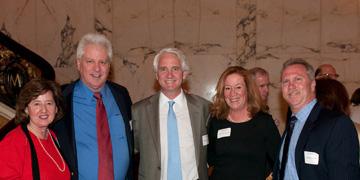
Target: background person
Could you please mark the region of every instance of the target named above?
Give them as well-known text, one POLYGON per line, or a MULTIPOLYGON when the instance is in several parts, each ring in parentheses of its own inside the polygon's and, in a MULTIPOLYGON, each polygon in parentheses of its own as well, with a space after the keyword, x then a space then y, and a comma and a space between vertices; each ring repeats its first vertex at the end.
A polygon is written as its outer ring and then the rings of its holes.
POLYGON ((35 179, 46 179, 63 180, 70 179, 70 172, 68 167, 58 148, 58 143, 55 133, 49 129, 49 125, 53 123, 63 116, 62 98, 60 89, 56 83, 52 81, 35 79, 28 82, 22 89, 18 97, 16 107, 16 113, 15 120, 22 123, 7 134, 4 139, 0 142, 0 179, 26 179, 30 180, 35 179))
POLYGON ((221 75, 216 87, 216 93, 214 97, 214 102, 211 107, 211 118, 209 122, 209 131, 208 164, 213 170, 209 178, 215 180, 232 179, 236 180, 241 179, 265 179, 271 172, 275 161, 276 151, 280 142, 280 135, 271 116, 264 112, 265 106, 255 88, 256 87, 247 71, 241 67, 237 66, 233 66, 226 69, 221 75))
POLYGON ((321 65, 316 69, 315 74, 316 79, 325 78, 337 79, 340 76, 337 73, 335 68, 330 64, 323 64, 321 65))
POLYGON ((249 69, 249 74, 250 72, 251 76, 255 82, 261 96, 261 98, 267 106, 268 102, 269 90, 270 83, 269 78, 269 73, 264 69, 259 67, 255 67, 251 69, 249 69))
MULTIPOLYGON (((350 105, 349 96, 345 87, 342 83, 336 80, 327 78, 326 79, 322 78, 323 79, 317 79, 316 82, 316 96, 319 102, 323 107, 336 111, 341 112, 349 116, 352 112, 350 109, 350 105)), ((358 138, 360 142, 360 124, 354 122, 358 135, 358 138)), ((351 115, 351 119, 354 121, 353 117, 351 115)))
POLYGON ((132 179, 133 138, 129 122, 131 119, 131 100, 128 92, 126 88, 107 80, 109 74, 112 55, 112 47, 110 42, 104 35, 89 33, 82 37, 78 45, 76 64, 80 75, 80 79, 70 84, 64 86, 63 94, 65 98, 66 106, 65 117, 54 125, 54 129, 58 135, 60 145, 63 150, 65 158, 68 160, 70 168, 74 170, 73 179, 114 179, 119 180, 132 179))
MULTIPOLYGON (((269 90, 270 82, 269 77, 269 73, 264 69, 259 67, 255 67, 251 69, 249 69, 249 73, 250 73, 252 78, 255 82, 260 94, 261 98, 265 104, 266 106, 266 111, 271 114, 269 105, 268 104, 269 90)), ((275 124, 280 128, 280 122, 278 119, 274 119, 275 124)))
POLYGON ((355 90, 352 95, 350 100, 351 104, 350 108, 351 110, 351 118, 355 123, 360 124, 360 88, 359 88, 355 90))
POLYGON ((359 141, 360 143, 360 87, 353 92, 353 93, 350 100, 351 103, 350 108, 350 117, 354 123, 357 130, 359 141))

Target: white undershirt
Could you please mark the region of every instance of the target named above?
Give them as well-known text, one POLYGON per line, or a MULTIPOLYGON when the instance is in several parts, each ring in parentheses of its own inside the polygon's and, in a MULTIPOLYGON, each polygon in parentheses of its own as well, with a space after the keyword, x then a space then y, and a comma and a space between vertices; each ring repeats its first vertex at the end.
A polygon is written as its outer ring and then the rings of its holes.
MULTIPOLYGON (((186 98, 182 90, 181 93, 174 99, 175 103, 173 107, 176 115, 178 131, 179 135, 180 151, 182 172, 182 178, 185 180, 191 180, 199 178, 198 174, 195 154, 194 141, 188 108, 186 98)), ((162 93, 160 93, 159 104, 160 131, 161 157, 161 180, 167 180, 167 164, 168 154, 167 131, 167 117, 169 106, 167 102, 171 100, 162 93)))

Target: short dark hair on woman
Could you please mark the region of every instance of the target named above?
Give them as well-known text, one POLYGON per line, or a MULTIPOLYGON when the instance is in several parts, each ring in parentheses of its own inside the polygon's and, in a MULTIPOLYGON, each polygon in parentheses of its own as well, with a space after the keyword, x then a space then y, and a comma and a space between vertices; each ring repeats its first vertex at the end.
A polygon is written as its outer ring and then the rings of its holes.
POLYGON ((345 87, 342 83, 336 80, 328 78, 324 79, 320 79, 316 80, 316 95, 317 99, 321 105, 328 109, 337 111, 342 112, 348 115, 350 114, 350 110, 349 105, 350 105, 349 96, 345 87))
POLYGON ((359 88, 355 90, 351 97, 351 103, 356 106, 360 104, 360 88, 359 88))
POLYGON ((54 101, 55 101, 57 109, 57 113, 56 114, 53 122, 54 122, 62 117, 63 117, 63 100, 60 88, 58 84, 53 81, 42 79, 34 79, 25 84, 25 85, 21 90, 17 100, 16 107, 16 114, 15 119, 17 123, 22 122, 28 123, 29 121, 28 116, 25 110, 30 102, 35 99, 39 96, 44 94, 49 91, 52 92, 54 101))

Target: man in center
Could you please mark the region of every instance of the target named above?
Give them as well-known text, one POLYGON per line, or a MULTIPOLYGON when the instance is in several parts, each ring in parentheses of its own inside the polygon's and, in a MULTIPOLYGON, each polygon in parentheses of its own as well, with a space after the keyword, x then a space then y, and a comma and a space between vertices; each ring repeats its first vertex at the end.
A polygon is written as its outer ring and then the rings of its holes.
POLYGON ((154 58, 153 66, 156 78, 160 86, 160 92, 157 93, 134 104, 132 108, 133 122, 135 142, 135 151, 140 153, 139 175, 139 179, 154 180, 208 179, 207 172, 207 159, 206 161, 208 139, 206 126, 209 114, 209 106, 210 102, 198 96, 184 92, 182 88, 182 84, 189 73, 189 69, 183 52, 175 48, 166 48, 161 50, 154 58))

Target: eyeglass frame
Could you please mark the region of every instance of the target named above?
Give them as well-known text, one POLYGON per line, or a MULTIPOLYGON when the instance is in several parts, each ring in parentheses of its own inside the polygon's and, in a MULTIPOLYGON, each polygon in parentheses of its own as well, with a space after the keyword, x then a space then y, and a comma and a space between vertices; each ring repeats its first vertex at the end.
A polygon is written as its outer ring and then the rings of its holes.
POLYGON ((339 76, 341 75, 337 74, 323 73, 325 74, 321 74, 317 75, 317 77, 326 78, 331 78, 335 79, 339 78, 339 76))

